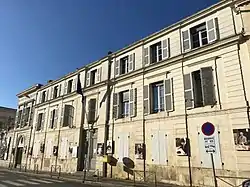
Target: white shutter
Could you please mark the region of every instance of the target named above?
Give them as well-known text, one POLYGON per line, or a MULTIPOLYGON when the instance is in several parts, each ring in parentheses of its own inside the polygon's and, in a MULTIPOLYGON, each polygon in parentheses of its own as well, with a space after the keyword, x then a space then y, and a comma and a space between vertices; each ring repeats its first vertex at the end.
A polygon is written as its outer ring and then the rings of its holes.
POLYGON ((164 81, 164 86, 165 98, 164 96, 165 100, 165 110, 168 111, 173 111, 174 109, 173 93, 173 79, 171 78, 172 79, 168 79, 164 81))
POLYGON ((128 71, 130 72, 134 70, 135 64, 135 53, 129 55, 128 68, 129 66, 128 71))
POLYGON ((143 89, 143 93, 144 103, 143 104, 144 108, 143 113, 144 111, 144 115, 148 115, 150 112, 150 108, 149 95, 150 97, 149 92, 149 85, 144 85, 143 89))
POLYGON ((130 108, 130 117, 135 117, 136 115, 137 109, 137 105, 136 107, 137 103, 137 90, 136 88, 134 89, 130 89, 129 92, 129 98, 130 106, 129 104, 130 108))
POLYGON ((190 33, 189 29, 182 32, 183 51, 183 52, 187 51, 191 49, 191 46, 190 33))
POLYGON ((38 95, 39 95, 39 97, 38 104, 42 103, 42 92, 40 91, 38 95))
POLYGON ((44 112, 42 116, 41 129, 42 132, 44 129, 45 120, 46 112, 44 112))
POLYGON ((67 137, 62 137, 60 146, 59 155, 61 159, 66 159, 67 157, 67 152, 68 148, 67 150, 68 146, 67 147, 68 142, 67 137))
POLYGON ((61 127, 63 127, 64 119, 64 110, 65 108, 66 107, 62 106, 61 111, 60 124, 61 127))
POLYGON ((149 56, 149 47, 145 47, 147 48, 144 48, 144 66, 147 66, 149 63, 149 59, 150 61, 149 56))
POLYGON ((59 85, 57 97, 61 96, 62 95, 64 94, 61 94, 61 89, 62 85, 60 83, 59 85))
POLYGON ((54 122, 54 127, 52 128, 56 129, 57 128, 58 118, 58 109, 55 109, 55 113, 54 122))
POLYGON ((54 110, 50 111, 50 115, 49 128, 52 128, 53 115, 53 111, 54 110))
POLYGON ((170 41, 169 43, 169 38, 168 38, 166 39, 165 39, 161 42, 162 46, 162 59, 164 59, 169 58, 170 54, 170 49, 169 45, 170 41))
POLYGON ((48 101, 50 97, 49 98, 50 93, 50 89, 47 89, 46 92, 46 97, 45 101, 48 101))
POLYGON ((65 81, 64 84, 64 95, 68 94, 67 93, 67 88, 68 84, 67 83, 69 82, 65 81))
POLYGON ((97 73, 96 82, 101 82, 101 79, 102 67, 100 67, 97 69, 97 73))
POLYGON ((52 139, 48 139, 46 145, 45 143, 46 149, 45 154, 45 158, 50 158, 52 155, 52 139))
POLYGON ((217 40, 218 36, 217 21, 217 19, 210 19, 212 20, 208 20, 206 23, 207 34, 208 42, 209 43, 214 41, 217 40))
POLYGON ((90 86, 90 72, 87 72, 86 79, 86 86, 90 86))
POLYGON ((123 159, 125 157, 129 157, 129 133, 124 133, 123 136, 123 150, 124 148, 123 155, 123 159))
POLYGON ((76 91, 77 84, 76 86, 77 82, 77 77, 73 79, 72 84, 72 92, 76 91))
POLYGON ((116 60, 115 63, 114 67, 114 71, 115 77, 119 76, 120 72, 120 60, 116 60))
POLYGON ((167 164, 168 160, 167 147, 167 133, 163 131, 159 131, 159 149, 160 153, 159 155, 160 161, 158 162, 162 165, 163 165, 167 164))
POLYGON ((189 74, 185 74, 184 77, 184 91, 185 91, 184 95, 186 108, 189 109, 194 107, 194 99, 193 86, 192 79, 192 75, 191 73, 189 74))
POLYGON ((50 99, 55 99, 53 98, 54 92, 54 87, 49 88, 51 89, 51 90, 50 94, 51 92, 50 99))
POLYGON ((159 164, 159 151, 160 153, 159 146, 159 132, 157 131, 152 131, 151 134, 151 160, 153 164, 159 164))

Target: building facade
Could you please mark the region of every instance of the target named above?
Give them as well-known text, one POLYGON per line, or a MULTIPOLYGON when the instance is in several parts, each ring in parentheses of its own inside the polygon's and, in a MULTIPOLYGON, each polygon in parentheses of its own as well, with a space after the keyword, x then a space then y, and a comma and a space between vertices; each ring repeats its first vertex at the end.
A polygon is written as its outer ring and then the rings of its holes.
MULTIPOLYGON (((62 172, 72 172, 81 171, 85 168, 102 171, 104 176, 119 178, 126 178, 127 174, 124 170, 124 160, 131 160, 134 164, 133 170, 147 177, 150 172, 157 172, 157 181, 184 184, 189 184, 191 174, 193 185, 206 186, 213 186, 211 158, 212 153, 217 173, 221 175, 247 177, 250 173, 250 120, 249 115, 250 79, 250 44, 249 40, 250 32, 250 1, 246 0, 231 1, 224 0, 181 21, 113 53, 109 53, 106 57, 85 66, 57 80, 51 81, 43 86, 36 86, 19 94, 19 103, 15 129, 13 133, 11 155, 9 162, 15 166, 22 165, 30 169, 36 168, 49 171, 52 167, 61 168, 62 172), (112 166, 103 164, 103 153, 113 156, 118 162, 112 166), (27 93, 29 101, 33 100, 30 110, 22 109, 22 103, 27 103, 27 93), (29 110, 28 125, 21 125, 26 118, 29 110)), ((240 182, 236 179, 228 180, 233 183, 240 182)), ((222 182, 219 186, 226 186, 222 182)), ((28 104, 23 107, 27 108, 28 104)))

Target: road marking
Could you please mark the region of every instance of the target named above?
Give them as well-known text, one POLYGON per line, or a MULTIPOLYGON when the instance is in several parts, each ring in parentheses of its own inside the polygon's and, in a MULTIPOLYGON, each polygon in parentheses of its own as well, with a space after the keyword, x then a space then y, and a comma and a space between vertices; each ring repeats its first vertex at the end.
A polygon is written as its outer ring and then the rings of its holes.
POLYGON ((45 180, 55 182, 63 183, 64 181, 54 179, 50 179, 46 178, 45 180))
POLYGON ((20 179, 16 181, 28 184, 38 185, 39 183, 34 182, 26 180, 24 180, 20 179))
POLYGON ((28 179, 36 182, 37 182, 49 184, 49 183, 53 183, 48 181, 37 179, 28 179))
POLYGON ((0 187, 8 187, 6 185, 0 184, 0 187))
POLYGON ((16 186, 24 186, 24 184, 17 183, 12 181, 6 180, 1 182, 9 184, 16 186))

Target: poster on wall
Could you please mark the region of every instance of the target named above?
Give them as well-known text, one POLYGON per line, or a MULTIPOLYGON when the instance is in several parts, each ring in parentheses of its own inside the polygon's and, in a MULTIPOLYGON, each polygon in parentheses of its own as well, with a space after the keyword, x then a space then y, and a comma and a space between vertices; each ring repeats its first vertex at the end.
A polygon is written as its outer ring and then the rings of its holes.
POLYGON ((102 156, 104 152, 103 147, 104 147, 103 143, 97 143, 97 154, 98 156, 102 156))
POLYGON ((143 154, 144 156, 144 147, 142 143, 136 143, 135 146, 135 158, 138 159, 143 159, 144 158, 143 154))
POLYGON ((188 145, 185 138, 176 138, 176 154, 179 156, 187 156, 188 154, 188 145))
POLYGON ((234 129, 233 131, 234 137, 235 147, 237 151, 250 151, 250 129, 234 129))
POLYGON ((107 154, 113 154, 113 141, 111 140, 107 140, 107 151, 106 149, 107 154))

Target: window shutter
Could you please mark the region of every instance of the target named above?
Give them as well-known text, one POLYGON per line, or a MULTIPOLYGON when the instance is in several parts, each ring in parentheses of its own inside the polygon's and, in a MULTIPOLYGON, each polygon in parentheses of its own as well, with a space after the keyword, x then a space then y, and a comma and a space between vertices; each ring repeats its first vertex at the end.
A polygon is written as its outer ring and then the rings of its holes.
POLYGON ((49 128, 51 129, 52 128, 53 114, 53 109, 50 113, 50 117, 49 128))
POLYGON ((120 60, 116 60, 115 63, 115 68, 114 66, 115 70, 115 77, 119 76, 120 72, 120 60))
POLYGON ((184 31, 182 32, 183 44, 183 52, 187 51, 191 49, 191 43, 189 30, 184 31))
POLYGON ((41 129, 42 132, 44 129, 45 118, 46 112, 44 112, 42 116, 41 129))
POLYGON ((70 113, 69 109, 70 111, 69 105, 65 105, 64 108, 63 124, 63 126, 68 126, 69 124, 69 111, 70 113))
POLYGON ((90 72, 87 72, 87 73, 86 77, 87 75, 86 80, 86 85, 87 87, 90 86, 90 72))
POLYGON ((165 92, 165 101, 166 111, 173 111, 174 109, 173 91, 173 78, 169 79, 168 79, 164 81, 165 85, 164 84, 165 92))
POLYGON ((64 83, 64 95, 67 94, 67 88, 68 84, 66 80, 64 83))
POLYGON ((150 114, 149 113, 149 107, 150 109, 149 104, 149 85, 144 85, 143 90, 144 105, 144 115, 150 114))
POLYGON ((116 148, 117 152, 117 156, 118 162, 122 162, 123 157, 124 153, 124 140, 123 135, 124 134, 120 133, 117 138, 117 145, 116 143, 117 150, 116 148))
POLYGON ((42 103, 42 92, 40 92, 39 95, 39 99, 38 104, 42 103))
POLYGON ((58 93, 57 95, 58 97, 61 96, 61 84, 59 84, 58 93))
POLYGON ((61 117, 60 126, 63 127, 64 125, 64 117, 65 113, 64 115, 65 111, 64 112, 65 108, 66 105, 62 107, 61 112, 61 117))
POLYGON ((129 56, 129 70, 128 68, 129 72, 130 72, 134 70, 135 60, 135 53, 131 54, 129 56))
POLYGON ((54 122, 54 127, 52 128, 56 129, 57 128, 58 116, 58 109, 55 109, 55 113, 54 122))
POLYGON ((144 66, 147 66, 149 63, 149 47, 145 47, 147 48, 144 48, 144 66))
POLYGON ((96 112, 96 99, 90 99, 88 102, 88 123, 91 124, 95 122, 96 112))
POLYGON ((153 131, 151 134, 151 150, 152 148, 151 152, 152 150, 151 155, 151 160, 153 164, 159 164, 159 151, 160 153, 159 146, 159 132, 157 131, 153 131))
POLYGON ((169 38, 166 39, 161 42, 162 46, 162 58, 165 59, 169 57, 170 56, 169 53, 170 55, 170 50, 168 49, 170 49, 169 45, 170 41, 169 43, 169 38))
POLYGON ((209 43, 214 41, 217 40, 218 36, 218 19, 216 18, 217 19, 213 19, 209 20, 206 22, 207 34, 208 41, 209 43))
POLYGON ((53 99, 54 95, 54 86, 53 88, 52 86, 51 91, 50 99, 53 99))
POLYGON ((73 79, 72 84, 72 92, 76 91, 77 77, 73 79))
POLYGON ((163 164, 167 164, 168 160, 167 147, 167 133, 162 131, 159 131, 159 146, 160 144, 159 151, 160 151, 159 158, 159 160, 160 158, 159 163, 165 165, 163 164))
POLYGON ((73 128, 74 126, 74 107, 70 105, 68 105, 68 123, 70 128, 73 128))
POLYGON ((97 69, 97 73, 96 82, 101 82, 101 79, 102 67, 100 67, 97 69))
POLYGON ((45 101, 48 101, 49 99, 50 89, 47 89, 46 92, 46 97, 45 101))
POLYGON ((130 115, 131 117, 135 117, 137 113, 137 88, 133 89, 131 89, 130 92, 130 115), (132 94, 131 92, 132 90, 132 94))
POLYGON ((185 100, 186 108, 189 109, 194 107, 193 87, 192 82, 192 75, 190 74, 185 74, 184 77, 184 88, 185 92, 184 97, 185 95, 185 100))
POLYGON ((200 72, 201 72, 202 92, 203 98, 203 102, 204 106, 207 105, 214 105, 216 100, 215 98, 214 85, 213 75, 213 71, 212 67, 203 67, 205 68, 201 68, 200 72))
POLYGON ((113 93, 113 119, 118 119, 119 114, 118 113, 118 93, 113 93))
POLYGON ((129 105, 130 113, 129 111, 130 117, 132 117, 134 116, 134 91, 135 90, 131 89, 129 91, 129 105))

